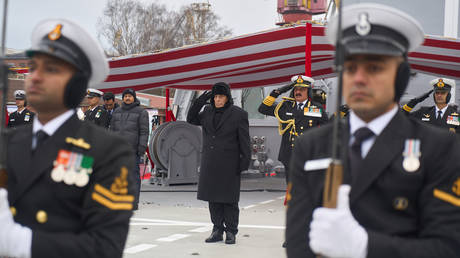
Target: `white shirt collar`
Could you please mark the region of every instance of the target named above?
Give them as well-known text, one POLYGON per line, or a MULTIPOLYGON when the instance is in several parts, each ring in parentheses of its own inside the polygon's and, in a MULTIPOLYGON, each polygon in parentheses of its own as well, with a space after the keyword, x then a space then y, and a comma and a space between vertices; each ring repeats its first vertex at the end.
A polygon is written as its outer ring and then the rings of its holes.
POLYGON ((367 127, 376 135, 374 136, 378 136, 388 124, 398 111, 398 107, 396 104, 391 110, 385 113, 374 119, 368 123, 365 122, 361 119, 350 109, 350 135, 353 135, 355 131, 362 127, 367 127))
POLYGON ((438 111, 442 111, 441 116, 443 116, 445 112, 448 107, 448 105, 446 105, 443 109, 439 109, 435 104, 435 114, 437 119, 438 111))
POLYGON ((37 118, 33 119, 33 135, 35 135, 39 130, 43 130, 45 132, 50 136, 52 136, 57 130, 65 122, 75 113, 75 109, 71 109, 54 118, 44 125, 41 124, 38 118, 39 114, 37 114, 37 118))
POLYGON ((302 102, 297 102, 297 106, 301 103, 302 103, 302 107, 305 107, 306 103, 307 103, 308 99, 302 102))

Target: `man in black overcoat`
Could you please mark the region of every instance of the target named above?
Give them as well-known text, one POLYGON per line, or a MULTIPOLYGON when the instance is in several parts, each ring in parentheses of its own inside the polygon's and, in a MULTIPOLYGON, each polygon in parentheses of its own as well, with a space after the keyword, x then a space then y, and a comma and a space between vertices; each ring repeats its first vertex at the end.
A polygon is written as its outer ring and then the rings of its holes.
POLYGON ((104 81, 108 73, 108 64, 104 52, 97 42, 85 31, 73 22, 63 19, 44 20, 35 27, 32 36, 32 46, 26 53, 30 59, 30 71, 25 81, 25 88, 30 105, 36 110, 36 116, 32 124, 23 126, 12 132, 8 140, 7 170, 8 174, 7 191, 0 189, 0 257, 99 257, 122 257, 129 227, 129 222, 135 201, 134 166, 134 153, 126 141, 89 122, 80 121, 77 117, 75 110, 84 97, 88 85, 96 85, 104 81))
POLYGON ((434 88, 422 96, 411 99, 408 103, 403 106, 402 110, 406 113, 423 122, 429 124, 443 128, 451 132, 460 134, 460 124, 457 106, 448 104, 451 98, 451 92, 452 88, 455 88, 455 81, 447 78, 438 78, 430 81, 430 85, 434 88), (414 107, 428 97, 433 91, 434 106, 424 106, 415 111, 412 111, 414 107))
POLYGON ((209 208, 212 222, 214 226, 210 237, 205 242, 215 242, 223 240, 223 232, 226 232, 225 244, 235 244, 235 236, 238 232, 239 210, 238 205, 240 194, 240 176, 241 172, 248 169, 250 160, 250 146, 248 113, 233 104, 230 88, 228 84, 221 82, 214 84, 211 92, 206 92, 196 99, 189 111, 187 117, 189 123, 202 126, 203 140, 197 199, 209 202, 209 208), (210 99, 211 105, 206 105, 207 99, 210 99))
MULTIPOLYGON (((292 159, 292 187, 288 204, 286 232, 288 258, 318 257, 341 258, 417 258, 426 257, 435 258, 460 258, 460 160, 458 156, 460 149, 455 135, 439 129, 425 125, 403 114, 397 104, 406 87, 410 73, 407 57, 407 53, 417 48, 424 40, 423 30, 416 20, 399 10, 378 4, 367 3, 347 6, 343 9, 343 47, 344 53, 343 96, 351 112, 342 124, 340 153, 348 153, 348 157, 343 155, 345 184, 338 189, 336 208, 321 208, 325 179, 325 172, 329 164, 332 152, 333 126, 329 124, 317 129, 310 130, 297 140, 292 159)), ((337 18, 328 24, 327 36, 331 45, 337 42, 337 18)))

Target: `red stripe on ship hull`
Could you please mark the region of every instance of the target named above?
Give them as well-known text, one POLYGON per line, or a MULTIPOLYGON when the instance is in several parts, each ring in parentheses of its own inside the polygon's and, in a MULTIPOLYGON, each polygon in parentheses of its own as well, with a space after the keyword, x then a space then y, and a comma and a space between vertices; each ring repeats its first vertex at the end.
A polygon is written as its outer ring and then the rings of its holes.
POLYGON ((451 62, 460 63, 460 57, 449 56, 432 54, 417 52, 411 52, 410 54, 409 52, 409 57, 420 58, 432 60, 436 60, 443 61, 451 62))
POLYGON ((423 44, 425 46, 427 46, 439 48, 444 48, 449 49, 460 50, 460 42, 453 42, 453 41, 430 39, 426 38, 423 44))

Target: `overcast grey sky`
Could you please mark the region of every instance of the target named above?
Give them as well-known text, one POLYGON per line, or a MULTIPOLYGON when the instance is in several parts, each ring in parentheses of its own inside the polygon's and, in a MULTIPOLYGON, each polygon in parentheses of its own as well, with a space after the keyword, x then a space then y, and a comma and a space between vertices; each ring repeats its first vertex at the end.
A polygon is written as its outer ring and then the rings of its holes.
MULTIPOLYGON (((107 0, 9 0, 6 45, 9 48, 20 49, 27 49, 30 45, 30 38, 32 30, 39 21, 49 18, 66 18, 75 21, 85 28, 89 33, 96 37, 97 33, 96 25, 98 17, 103 16, 103 10, 106 4, 107 0)), ((235 36, 256 32, 276 27, 275 23, 278 21, 278 15, 276 11, 277 4, 277 0, 209 0, 212 9, 221 19, 220 24, 232 28, 234 37, 235 36)), ((155 2, 165 4, 170 9, 178 9, 184 5, 196 2, 208 2, 205 0, 138 0, 145 3, 155 2)), ((3 1, 1 1, 1 9, 3 9, 3 1)))

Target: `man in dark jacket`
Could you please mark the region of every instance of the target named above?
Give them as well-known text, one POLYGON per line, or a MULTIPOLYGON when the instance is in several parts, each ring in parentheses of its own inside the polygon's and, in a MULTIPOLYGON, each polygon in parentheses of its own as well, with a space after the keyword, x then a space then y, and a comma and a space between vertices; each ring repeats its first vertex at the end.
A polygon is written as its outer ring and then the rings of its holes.
POLYGON ((26 98, 25 91, 21 90, 17 90, 14 94, 15 96, 15 100, 17 108, 17 110, 11 113, 8 120, 8 127, 14 127, 26 124, 30 124, 34 115, 35 114, 28 109, 27 108, 27 103, 26 98))
POLYGON ((238 205, 240 193, 240 172, 248 169, 250 158, 250 146, 248 113, 233 104, 229 85, 220 81, 214 85, 211 92, 205 92, 194 102, 187 115, 187 122, 202 126, 203 140, 201 162, 198 190, 198 199, 209 202, 211 220, 214 225, 211 236, 205 242, 215 242, 223 240, 223 232, 226 232, 225 244, 235 244, 235 235, 238 231, 239 211, 238 205), (202 113, 200 111, 208 99, 211 99, 211 105, 206 105, 202 113))
MULTIPOLYGON (((136 161, 135 174, 137 186, 136 199, 138 203, 139 198, 141 182, 140 177, 140 168, 139 170, 140 159, 144 154, 146 150, 149 133, 149 124, 148 113, 144 108, 140 107, 140 103, 136 97, 136 93, 133 89, 130 88, 123 90, 122 97, 123 102, 121 108, 116 109, 113 113, 110 126, 110 130, 115 132, 127 140, 131 145, 136 155, 136 161)), ((138 210, 138 204, 137 202, 133 208, 138 210)))
POLYGON ((113 93, 111 92, 105 92, 103 96, 104 105, 103 106, 104 110, 106 110, 108 114, 107 128, 108 126, 109 128, 111 120, 113 112, 120 106, 115 102, 115 97, 113 93))

